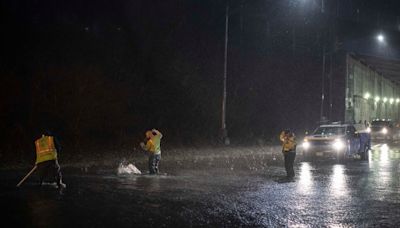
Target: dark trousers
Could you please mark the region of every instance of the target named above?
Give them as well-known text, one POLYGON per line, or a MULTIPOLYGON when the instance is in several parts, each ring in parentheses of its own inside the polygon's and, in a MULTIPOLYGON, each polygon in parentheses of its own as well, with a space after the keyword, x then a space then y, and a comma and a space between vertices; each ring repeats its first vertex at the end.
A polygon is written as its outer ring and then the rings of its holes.
POLYGON ((37 169, 39 174, 40 184, 41 185, 46 177, 49 176, 53 178, 56 182, 58 186, 60 186, 62 182, 62 175, 61 173, 59 164, 57 160, 48 160, 50 161, 45 161, 37 164, 37 169))
POLYGON ((285 167, 288 179, 289 178, 293 178, 295 175, 294 169, 293 166, 296 154, 296 152, 294 151, 290 151, 288 152, 284 152, 284 157, 285 167))
POLYGON ((161 159, 161 154, 150 154, 149 157, 148 165, 149 169, 149 173, 152 174, 158 174, 159 172, 158 166, 161 159))

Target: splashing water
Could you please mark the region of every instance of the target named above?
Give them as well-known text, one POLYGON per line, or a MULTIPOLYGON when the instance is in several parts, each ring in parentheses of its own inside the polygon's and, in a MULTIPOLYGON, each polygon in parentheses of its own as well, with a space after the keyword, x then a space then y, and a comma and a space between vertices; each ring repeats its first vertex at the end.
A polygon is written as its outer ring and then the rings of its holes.
POLYGON ((137 167, 132 164, 129 163, 128 165, 124 165, 123 163, 120 163, 118 169, 118 174, 141 174, 141 172, 137 167))

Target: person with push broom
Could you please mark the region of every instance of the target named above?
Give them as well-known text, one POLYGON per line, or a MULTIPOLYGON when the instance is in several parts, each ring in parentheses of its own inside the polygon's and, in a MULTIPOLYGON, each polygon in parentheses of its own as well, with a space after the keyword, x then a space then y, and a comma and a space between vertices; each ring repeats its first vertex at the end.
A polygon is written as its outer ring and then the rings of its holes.
POLYGON ((39 139, 35 140, 36 156, 36 160, 35 165, 31 171, 17 184, 17 188, 36 170, 38 170, 39 174, 40 181, 40 185, 42 185, 44 178, 50 174, 55 180, 59 188, 66 188, 66 185, 62 181, 62 176, 60 166, 58 162, 58 156, 57 152, 60 152, 61 148, 59 143, 57 139, 50 131, 46 130, 39 139))

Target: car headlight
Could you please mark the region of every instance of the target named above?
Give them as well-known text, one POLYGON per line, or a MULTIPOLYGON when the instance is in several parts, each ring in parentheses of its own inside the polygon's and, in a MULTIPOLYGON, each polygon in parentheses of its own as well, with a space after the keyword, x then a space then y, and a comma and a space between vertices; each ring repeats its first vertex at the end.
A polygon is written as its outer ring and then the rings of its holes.
POLYGON ((383 128, 381 132, 383 133, 381 134, 387 134, 388 132, 387 128, 383 128))
POLYGON ((302 145, 305 150, 306 150, 310 147, 310 143, 308 141, 304 141, 302 145))
POLYGON ((338 150, 342 150, 345 146, 345 143, 341 140, 340 139, 336 139, 333 143, 332 145, 334 149, 340 151, 338 150))
POLYGON ((369 127, 368 126, 366 130, 369 134, 371 132, 371 128, 369 127))

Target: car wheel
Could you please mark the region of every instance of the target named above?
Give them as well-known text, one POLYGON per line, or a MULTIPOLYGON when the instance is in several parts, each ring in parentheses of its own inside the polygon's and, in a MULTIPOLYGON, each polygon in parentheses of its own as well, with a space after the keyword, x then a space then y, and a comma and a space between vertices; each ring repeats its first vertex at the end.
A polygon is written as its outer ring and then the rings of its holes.
POLYGON ((369 147, 366 145, 364 148, 363 152, 361 154, 361 160, 365 161, 368 160, 369 152, 369 147))

